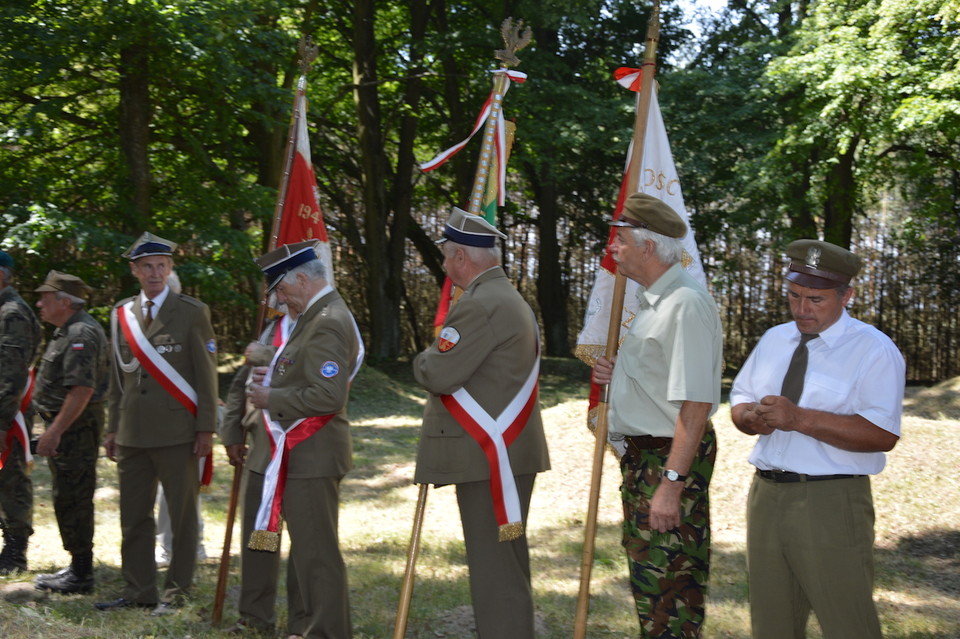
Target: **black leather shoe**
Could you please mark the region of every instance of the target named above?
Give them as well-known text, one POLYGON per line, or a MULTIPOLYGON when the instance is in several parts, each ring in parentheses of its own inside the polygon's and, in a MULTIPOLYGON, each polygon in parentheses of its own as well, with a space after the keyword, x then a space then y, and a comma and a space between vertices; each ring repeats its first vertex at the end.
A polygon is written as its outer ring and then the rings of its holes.
POLYGON ((135 602, 122 597, 120 597, 112 601, 95 603, 94 605, 97 610, 106 611, 131 607, 148 608, 155 608, 157 604, 135 602))

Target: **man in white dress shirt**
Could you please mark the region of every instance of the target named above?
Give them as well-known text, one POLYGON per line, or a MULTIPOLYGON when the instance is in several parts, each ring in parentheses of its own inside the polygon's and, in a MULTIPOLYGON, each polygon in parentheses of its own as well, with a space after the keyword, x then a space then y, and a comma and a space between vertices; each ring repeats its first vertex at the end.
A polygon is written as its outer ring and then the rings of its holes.
POLYGON ((818 617, 825 639, 881 638, 881 632, 873 596, 874 514, 869 476, 880 472, 885 464, 885 452, 893 449, 899 438, 905 375, 904 359, 892 341, 879 330, 849 316, 844 309, 855 293, 849 284, 860 268, 860 259, 843 248, 817 240, 796 240, 786 248, 791 261, 787 278, 787 296, 793 321, 768 329, 737 375, 730 396, 733 421, 743 433, 760 436, 748 460, 757 467, 749 495, 747 545, 753 639, 803 638, 811 608, 818 617))

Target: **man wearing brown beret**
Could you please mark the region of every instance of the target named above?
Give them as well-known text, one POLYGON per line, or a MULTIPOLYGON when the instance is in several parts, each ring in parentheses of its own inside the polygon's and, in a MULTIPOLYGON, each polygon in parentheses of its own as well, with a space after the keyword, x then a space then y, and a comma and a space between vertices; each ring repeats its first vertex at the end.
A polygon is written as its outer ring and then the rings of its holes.
POLYGON ((83 309, 92 289, 78 277, 52 270, 42 285, 34 290, 41 294, 37 304, 42 320, 57 327, 42 359, 36 381, 33 402, 46 427, 37 444, 37 454, 47 457, 52 479, 53 503, 63 545, 72 557, 70 566, 56 573, 37 575, 35 588, 65 594, 90 592, 94 585, 93 558, 94 521, 94 498, 99 441, 104 421, 103 401, 108 387, 108 341, 101 325, 83 309))
POLYGON ((791 261, 787 275, 787 297, 793 321, 768 329, 737 375, 730 396, 733 421, 743 433, 759 436, 749 460, 756 468, 748 500, 747 547, 753 638, 803 637, 811 608, 818 617, 824 637, 880 639, 881 632, 873 597, 873 564, 874 516, 869 475, 879 473, 885 465, 885 452, 893 449, 899 438, 905 375, 904 359, 892 341, 880 331, 847 315, 845 308, 855 294, 849 283, 859 270, 861 261, 846 249, 818 240, 796 240, 786 248, 791 261))
POLYGON ((625 439, 626 451, 621 460, 624 514, 623 541, 628 557, 631 583, 643 637, 698 637, 704 620, 710 544, 708 489, 716 457, 716 438, 709 419, 719 406, 722 359, 722 332, 716 305, 708 292, 682 268, 682 239, 688 228, 677 213, 658 198, 638 192, 627 199, 622 217, 611 225, 619 227, 611 250, 621 273, 638 284, 638 309, 614 363, 601 356, 593 369, 597 384, 610 384, 609 420, 611 437, 625 439))

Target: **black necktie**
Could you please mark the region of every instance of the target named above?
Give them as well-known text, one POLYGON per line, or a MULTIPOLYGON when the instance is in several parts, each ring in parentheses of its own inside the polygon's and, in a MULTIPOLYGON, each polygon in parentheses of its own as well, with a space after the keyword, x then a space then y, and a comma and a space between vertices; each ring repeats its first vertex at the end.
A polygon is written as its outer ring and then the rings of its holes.
POLYGON ((800 342, 793 354, 782 384, 781 395, 787 397, 795 404, 799 401, 804 385, 804 380, 808 359, 808 351, 807 344, 810 340, 819 336, 818 334, 801 334, 800 342))
POLYGON ((146 314, 144 322, 144 328, 149 328, 153 318, 152 315, 152 308, 155 304, 150 300, 146 300, 146 314))

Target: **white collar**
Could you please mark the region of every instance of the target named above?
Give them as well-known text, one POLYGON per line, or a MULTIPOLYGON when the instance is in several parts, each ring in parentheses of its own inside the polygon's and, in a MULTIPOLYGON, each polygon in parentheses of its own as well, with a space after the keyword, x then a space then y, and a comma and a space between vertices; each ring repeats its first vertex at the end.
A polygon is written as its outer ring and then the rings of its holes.
MULTIPOLYGON (((162 291, 162 292, 152 299, 153 304, 155 309, 154 314, 154 318, 170 292, 170 288, 167 284, 162 291)), ((145 293, 141 290, 140 297, 141 308, 145 310, 148 299, 145 293)))

